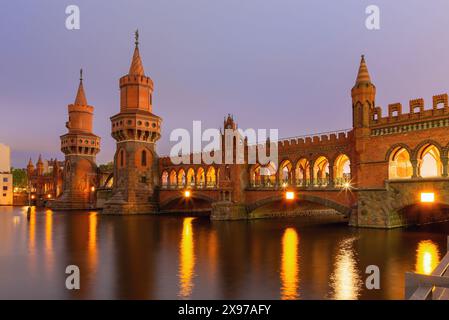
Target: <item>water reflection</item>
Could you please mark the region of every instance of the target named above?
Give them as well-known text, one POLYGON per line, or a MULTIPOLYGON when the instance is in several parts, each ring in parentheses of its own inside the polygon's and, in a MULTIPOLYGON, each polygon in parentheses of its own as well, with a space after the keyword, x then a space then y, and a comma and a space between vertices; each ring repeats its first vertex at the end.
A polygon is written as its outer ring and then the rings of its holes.
POLYGON ((193 287, 193 282, 195 262, 194 245, 193 234, 192 221, 196 218, 185 218, 183 221, 183 227, 181 240, 180 245, 180 255, 179 278, 179 285, 180 287, 179 296, 183 298, 187 298, 191 295, 193 287))
POLYGON ((96 269, 97 259, 97 213, 93 212, 92 211, 89 215, 89 219, 88 240, 88 254, 90 262, 91 269, 96 269))
POLYGON ((356 238, 351 238, 340 241, 338 248, 338 252, 335 260, 334 271, 331 277, 331 288, 333 292, 332 298, 338 300, 354 300, 359 297, 361 285, 361 281, 355 257, 355 251, 353 245, 356 238))
POLYGON ((430 275, 435 268, 438 264, 440 260, 440 254, 437 245, 433 242, 429 240, 424 240, 418 243, 418 247, 416 251, 416 258, 417 256, 416 265, 416 272, 421 274, 430 275))
POLYGON ((298 245, 299 242, 298 235, 295 229, 291 228, 287 228, 284 232, 282 239, 281 274, 280 272, 281 282, 281 299, 285 300, 289 300, 298 299, 299 295, 298 294, 298 245))

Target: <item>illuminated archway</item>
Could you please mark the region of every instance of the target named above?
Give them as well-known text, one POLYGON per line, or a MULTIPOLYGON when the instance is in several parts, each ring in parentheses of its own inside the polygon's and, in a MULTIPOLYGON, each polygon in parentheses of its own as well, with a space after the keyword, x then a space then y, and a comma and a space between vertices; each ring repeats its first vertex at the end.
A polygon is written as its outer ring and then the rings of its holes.
POLYGON ((418 165, 418 173, 420 177, 434 177, 441 176, 442 172, 442 164, 439 150, 436 146, 431 144, 427 144, 420 149, 417 155, 418 165))
POLYGON ((161 178, 161 182, 163 187, 166 187, 168 185, 169 181, 169 175, 167 171, 163 171, 161 178))
POLYGON ((178 177, 177 175, 178 181, 178 186, 185 186, 186 184, 186 174, 184 170, 184 169, 181 168, 178 172, 178 177))
POLYGON ((193 168, 189 168, 187 172, 187 185, 192 186, 196 185, 195 184, 195 173, 193 168))
POLYGON ((271 161, 266 165, 262 166, 260 169, 260 174, 262 177, 262 182, 264 186, 266 186, 270 187, 275 186, 276 182, 276 178, 277 168, 275 164, 271 161))
POLYGON ((200 187, 203 187, 205 184, 205 172, 203 168, 201 167, 200 166, 197 170, 196 181, 196 185, 200 187))
POLYGON ((176 186, 177 184, 177 174, 175 170, 172 170, 170 173, 169 180, 169 184, 172 186, 176 186))
POLYGON ((296 179, 296 184, 300 186, 306 186, 310 184, 310 164, 308 160, 304 158, 302 158, 297 162, 296 167, 296 175, 295 173, 296 179))
POLYGON ((321 156, 315 160, 313 168, 313 173, 315 181, 314 180, 314 185, 319 186, 324 186, 328 185, 329 181, 329 162, 327 158, 323 156, 321 156))
POLYGON ((412 165, 410 161, 410 155, 408 151, 403 147, 397 147, 391 154, 389 161, 389 179, 407 179, 412 177, 413 173, 413 169, 412 165))
POLYGON ((206 179, 207 187, 212 187, 216 186, 216 172, 214 167, 212 166, 208 168, 206 175, 206 179))
POLYGON ((340 186, 347 182, 350 182, 351 178, 350 160, 349 157, 345 154, 340 154, 336 159, 334 163, 334 178, 335 184, 336 186, 340 186))
POLYGON ((286 160, 281 163, 279 173, 279 179, 281 186, 287 186, 291 184, 292 184, 293 180, 292 175, 293 177, 293 172, 292 167, 293 169, 292 163, 288 160, 286 160))
POLYGON ((261 182, 260 165, 258 164, 256 164, 251 167, 250 174, 251 185, 254 187, 260 186, 261 182))

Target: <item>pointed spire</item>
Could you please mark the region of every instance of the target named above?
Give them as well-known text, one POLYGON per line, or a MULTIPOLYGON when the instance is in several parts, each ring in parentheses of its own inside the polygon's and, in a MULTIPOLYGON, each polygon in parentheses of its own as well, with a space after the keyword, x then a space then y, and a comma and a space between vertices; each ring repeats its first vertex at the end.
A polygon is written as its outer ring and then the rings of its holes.
POLYGON ((370 75, 369 74, 364 55, 362 55, 359 69, 356 81, 356 85, 363 83, 371 83, 370 75))
POLYGON ((34 165, 32 161, 31 156, 30 158, 27 166, 30 167, 34 167, 34 165))
POLYGON ((135 32, 135 47, 133 56, 129 72, 129 75, 133 75, 142 76, 144 75, 144 70, 142 62, 140 57, 138 44, 139 46, 139 33, 137 29, 135 32))
POLYGON ((83 85, 83 69, 80 69, 80 81, 79 86, 74 104, 75 105, 81 106, 85 106, 87 105, 87 101, 84 90, 83 85))

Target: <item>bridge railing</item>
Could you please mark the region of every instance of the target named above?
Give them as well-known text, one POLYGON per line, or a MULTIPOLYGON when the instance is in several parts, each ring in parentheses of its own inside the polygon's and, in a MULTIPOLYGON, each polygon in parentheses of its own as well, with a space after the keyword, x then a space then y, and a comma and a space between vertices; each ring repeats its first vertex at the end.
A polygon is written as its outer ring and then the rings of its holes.
POLYGON ((411 272, 407 272, 405 275, 405 298, 408 300, 449 300, 449 236, 447 242, 447 253, 430 275, 424 275, 411 272))

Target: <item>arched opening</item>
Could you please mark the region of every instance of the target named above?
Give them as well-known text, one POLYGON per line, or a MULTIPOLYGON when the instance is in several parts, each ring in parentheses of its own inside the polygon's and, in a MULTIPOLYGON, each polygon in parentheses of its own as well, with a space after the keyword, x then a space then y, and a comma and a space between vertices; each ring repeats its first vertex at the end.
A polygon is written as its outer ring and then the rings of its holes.
POLYGON ((397 147, 391 154, 389 161, 389 179, 407 179, 411 178, 413 174, 413 170, 412 165, 410 161, 410 154, 405 148, 401 147, 397 147))
POLYGON ((334 163, 334 180, 335 186, 341 186, 348 182, 350 182, 351 178, 350 160, 348 156, 344 154, 340 154, 336 159, 334 163))
POLYGON ((293 172, 292 167, 293 169, 292 163, 288 160, 286 160, 281 163, 279 173, 279 179, 281 186, 285 187, 291 185, 293 182, 293 172))
POLYGON ((169 180, 170 186, 177 186, 177 174, 175 170, 172 170, 170 173, 169 180))
POLYGON ((196 178, 196 186, 200 188, 203 188, 205 185, 205 172, 203 168, 201 166, 199 169, 198 167, 196 178))
POLYGON ((147 165, 147 154, 146 150, 142 150, 141 155, 141 165, 142 167, 146 167, 147 165))
POLYGON ((442 164, 439 150, 436 146, 431 144, 427 144, 419 150, 418 155, 418 173, 420 177, 436 177, 441 176, 442 172, 442 164))
POLYGON ((260 173, 262 180, 262 185, 266 187, 274 187, 276 184, 276 180, 277 166, 271 161, 266 165, 262 166, 260 169, 260 173))
POLYGON ((254 187, 259 187, 261 184, 261 179, 260 168, 261 168, 259 164, 256 164, 252 166, 250 173, 251 186, 254 187))
POLYGON ((193 168, 189 168, 187 172, 187 184, 190 186, 194 187, 195 185, 195 173, 193 168))
POLYGON ((314 177, 314 185, 317 186, 327 186, 329 182, 329 162, 327 158, 323 156, 320 156, 314 163, 313 171, 314 177))
POLYGON ((178 172, 178 187, 181 187, 186 185, 186 174, 184 170, 185 169, 180 169, 178 172))
POLYGON ((302 158, 297 162, 296 167, 296 175, 295 173, 296 179, 296 184, 299 186, 306 186, 310 184, 310 164, 308 160, 304 158, 302 158))
POLYGON ((169 175, 167 171, 163 171, 161 178, 161 181, 162 187, 166 188, 168 186, 169 182, 169 175))
POLYGON ((123 168, 125 165, 125 154, 123 149, 122 148, 119 152, 118 166, 119 168, 123 168))
POLYGON ((214 167, 212 166, 210 167, 209 167, 207 171, 206 178, 207 187, 215 187, 216 185, 216 172, 214 167))

